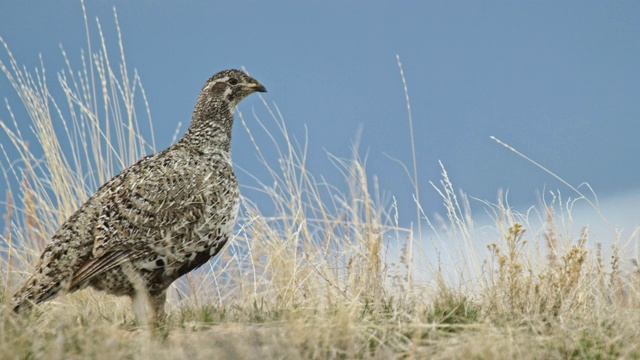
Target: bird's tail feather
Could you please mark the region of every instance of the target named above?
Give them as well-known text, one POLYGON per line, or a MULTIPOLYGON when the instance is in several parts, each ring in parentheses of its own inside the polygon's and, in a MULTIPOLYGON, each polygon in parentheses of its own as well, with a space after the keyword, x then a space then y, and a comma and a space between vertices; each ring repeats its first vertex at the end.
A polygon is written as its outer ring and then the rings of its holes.
POLYGON ((58 296, 64 290, 64 284, 60 282, 55 283, 47 287, 42 286, 40 282, 34 277, 30 277, 24 284, 14 295, 11 300, 11 306, 14 312, 27 312, 36 304, 46 301, 58 296))

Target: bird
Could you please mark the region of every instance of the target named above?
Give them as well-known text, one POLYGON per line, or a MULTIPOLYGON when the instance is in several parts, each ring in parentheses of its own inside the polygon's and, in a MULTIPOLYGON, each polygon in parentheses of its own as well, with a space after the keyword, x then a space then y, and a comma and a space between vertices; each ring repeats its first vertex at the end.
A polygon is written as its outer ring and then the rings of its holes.
POLYGON ((189 127, 179 140, 165 150, 148 155, 122 171, 103 185, 60 226, 44 249, 32 273, 13 295, 11 307, 18 313, 32 309, 34 305, 62 295, 89 287, 114 295, 131 297, 135 318, 139 321, 159 323, 166 317, 165 308, 167 289, 178 278, 201 266, 218 253, 232 236, 239 207, 239 190, 231 159, 231 138, 235 107, 246 97, 255 92, 267 92, 264 86, 241 70, 229 69, 217 73, 206 81, 197 99, 189 127))

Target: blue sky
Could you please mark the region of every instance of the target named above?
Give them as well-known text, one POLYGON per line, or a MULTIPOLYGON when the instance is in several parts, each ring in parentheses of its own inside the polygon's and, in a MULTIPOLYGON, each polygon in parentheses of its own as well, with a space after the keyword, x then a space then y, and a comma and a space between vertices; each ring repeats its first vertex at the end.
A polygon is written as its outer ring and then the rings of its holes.
MULTIPOLYGON (((178 122, 188 123, 198 91, 209 76, 222 69, 243 66, 270 90, 265 99, 278 105, 292 135, 303 141, 306 128, 309 134, 309 169, 337 184, 341 177, 328 159, 326 152, 347 158, 359 128, 363 128, 360 154, 366 155, 369 174, 379 176, 381 188, 398 199, 401 212, 413 219, 411 186, 402 168, 388 157, 411 163, 408 120, 402 85, 395 54, 401 57, 410 93, 423 204, 429 212, 441 210, 439 201, 427 182, 440 180, 438 160, 443 162, 455 186, 480 199, 495 200, 499 188, 508 189, 511 204, 525 208, 536 203, 537 193, 544 189, 559 189, 569 197, 571 191, 544 172, 489 139, 491 135, 502 139, 576 186, 587 181, 600 197, 636 194, 640 186, 640 66, 640 3, 632 2, 537 1, 533 2, 477 1, 366 2, 218 1, 103 1, 86 4, 92 29, 98 16, 115 55, 117 47, 112 8, 117 8, 128 64, 140 73, 149 100, 159 148, 168 146, 178 122)), ((80 2, 21 1, 9 0, 0 4, 0 33, 19 61, 31 69, 37 66, 40 53, 50 74, 65 67, 58 46, 62 44, 72 60, 77 60, 86 42, 80 2)), ((233 142, 233 160, 243 168, 256 169, 257 159, 245 130, 236 125, 233 142)), ((266 111, 255 95, 239 105, 247 116, 254 110, 264 120, 268 119, 266 111)), ((17 106, 5 79, 0 79, 0 94, 17 106)), ((625 215, 640 225, 640 210, 631 208, 625 215)), ((240 173, 240 182, 249 183, 250 179, 240 173)), ((0 109, 0 118, 7 119, 6 110, 0 109)), ((258 126, 249 116, 249 126, 258 126)))

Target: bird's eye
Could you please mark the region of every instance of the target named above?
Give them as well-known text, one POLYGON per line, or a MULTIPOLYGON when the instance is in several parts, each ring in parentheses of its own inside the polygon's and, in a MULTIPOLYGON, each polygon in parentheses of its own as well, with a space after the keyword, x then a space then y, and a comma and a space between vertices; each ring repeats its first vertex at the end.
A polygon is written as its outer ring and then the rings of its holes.
POLYGON ((228 83, 231 85, 236 85, 238 84, 238 80, 234 78, 232 78, 228 80, 228 83))

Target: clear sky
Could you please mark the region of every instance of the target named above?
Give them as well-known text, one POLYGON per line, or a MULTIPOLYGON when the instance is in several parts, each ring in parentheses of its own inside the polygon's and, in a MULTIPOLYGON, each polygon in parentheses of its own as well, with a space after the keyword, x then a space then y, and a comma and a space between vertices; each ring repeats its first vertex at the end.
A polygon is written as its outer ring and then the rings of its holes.
MULTIPOLYGON (((576 186, 587 181, 601 197, 637 192, 640 185, 640 3, 634 1, 605 2, 559 1, 405 1, 153 1, 89 1, 87 10, 92 28, 98 16, 115 55, 117 51, 112 7, 117 7, 128 65, 140 73, 149 100, 159 148, 168 146, 178 122, 188 123, 198 91, 209 76, 222 69, 243 66, 270 90, 264 99, 277 104, 292 135, 303 141, 306 127, 309 134, 309 169, 335 183, 341 179, 325 152, 347 158, 359 128, 363 129, 360 148, 370 174, 379 176, 381 188, 397 197, 401 211, 411 217, 412 191, 405 173, 389 156, 411 164, 408 119, 396 54, 401 57, 410 93, 423 204, 430 211, 439 211, 440 202, 427 183, 440 180, 438 160, 443 162, 455 186, 480 199, 495 200, 498 188, 508 189, 511 204, 526 207, 536 203, 536 193, 543 189, 559 189, 568 196, 573 194, 550 176, 489 139, 494 134, 576 186)), ((86 43, 81 7, 78 1, 25 1, 5 0, 0 5, 0 33, 21 63, 34 69, 40 53, 50 74, 63 68, 60 43, 74 61, 86 43)), ((233 157, 238 166, 255 169, 256 156, 245 130, 238 126, 234 130, 233 157)), ((246 116, 254 111, 265 121, 269 115, 255 95, 239 105, 246 116)), ((0 79, 0 96, 14 100, 5 79, 0 79)), ((640 224, 640 212, 637 207, 629 214, 640 224)), ((6 110, 0 108, 0 118, 7 119, 6 110)), ((251 180, 241 174, 240 181, 246 184, 251 180)), ((249 115, 249 126, 258 126, 249 115)))

